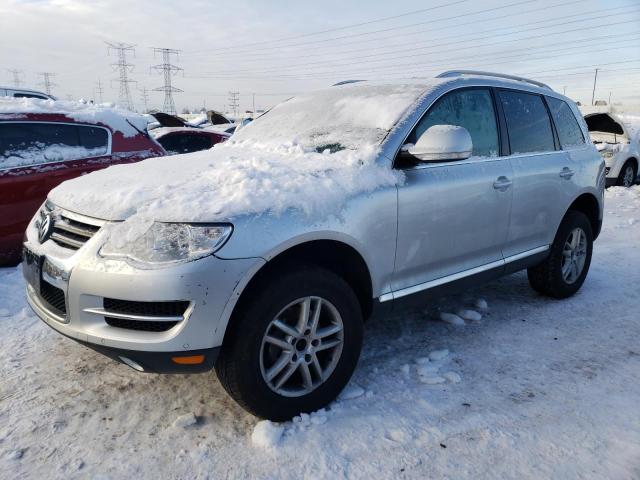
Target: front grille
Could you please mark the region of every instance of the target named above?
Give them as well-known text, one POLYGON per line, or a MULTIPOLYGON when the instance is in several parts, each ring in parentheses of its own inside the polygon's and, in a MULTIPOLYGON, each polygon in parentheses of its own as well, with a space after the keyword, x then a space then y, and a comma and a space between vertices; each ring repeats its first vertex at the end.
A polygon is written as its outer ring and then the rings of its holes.
POLYGON ((153 332, 162 332, 167 331, 174 327, 179 322, 157 321, 137 321, 105 316, 106 323, 111 326, 124 329, 133 330, 153 332))
POLYGON ((61 316, 65 316, 67 312, 66 307, 65 296, 63 290, 54 286, 43 280, 40 284, 40 296, 51 310, 61 316))
POLYGON ((181 320, 170 321, 166 320, 160 321, 154 321, 152 317, 183 317, 189 305, 189 301, 171 301, 149 302, 131 301, 108 298, 104 298, 103 303, 105 314, 105 322, 111 326, 125 329, 154 332, 159 332, 166 331, 174 327, 181 320), (123 315, 148 317, 144 320, 140 320, 110 316, 109 313, 123 315))
MULTIPOLYGON (((74 219, 62 212, 58 215, 54 215, 52 219, 52 227, 50 237, 52 241, 61 246, 68 249, 77 250, 97 232, 100 228, 99 226, 74 219)), ((48 204, 40 212, 40 222, 44 221, 44 216, 52 212, 52 209, 48 204)), ((39 228, 39 222, 35 226, 39 228)))

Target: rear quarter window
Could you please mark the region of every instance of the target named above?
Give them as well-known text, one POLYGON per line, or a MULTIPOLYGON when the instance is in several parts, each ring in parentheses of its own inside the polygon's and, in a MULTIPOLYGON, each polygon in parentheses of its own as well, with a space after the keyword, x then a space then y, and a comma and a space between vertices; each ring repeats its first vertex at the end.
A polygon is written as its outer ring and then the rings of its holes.
POLYGON ((566 102, 552 97, 547 97, 547 101, 555 124, 559 139, 562 148, 569 148, 584 145, 585 141, 583 134, 572 110, 566 102))
POLYGON ((555 150, 554 137, 548 112, 541 95, 512 91, 499 91, 499 96, 503 109, 507 125, 509 141, 512 154, 518 154, 551 151, 555 150))

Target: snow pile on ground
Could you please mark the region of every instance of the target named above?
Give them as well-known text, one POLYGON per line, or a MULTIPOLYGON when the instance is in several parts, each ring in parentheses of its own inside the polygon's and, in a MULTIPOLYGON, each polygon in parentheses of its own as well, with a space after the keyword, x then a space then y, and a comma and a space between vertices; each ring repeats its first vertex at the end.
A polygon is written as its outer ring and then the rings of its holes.
POLYGON ((139 478, 227 478, 330 479, 413 478, 493 479, 497 478, 640 479, 640 314, 640 185, 630 189, 612 188, 607 191, 603 231, 596 242, 589 276, 578 295, 561 301, 541 297, 529 288, 525 272, 509 276, 461 294, 437 299, 416 310, 398 310, 367 322, 362 357, 344 396, 355 390, 365 392, 351 399, 340 398, 324 409, 278 424, 260 421, 244 411, 230 399, 213 374, 161 375, 139 373, 53 332, 30 312, 24 300, 24 284, 19 268, 0 270, 0 478, 139 478), (456 329, 438 320, 439 311, 456 312, 462 306, 474 306, 484 319, 456 329), (422 383, 419 368, 424 373, 445 379, 440 383, 422 383), (173 426, 186 413, 188 427, 173 426))
POLYGON ((208 222, 231 219, 235 216, 266 213, 278 215, 289 209, 297 209, 312 221, 340 211, 349 197, 401 182, 403 178, 402 174, 376 162, 377 147, 367 146, 356 151, 345 150, 334 153, 318 153, 293 144, 276 146, 252 145, 230 141, 215 146, 210 150, 177 156, 154 158, 130 165, 118 165, 65 182, 50 192, 49 197, 56 205, 78 212, 105 219, 129 219, 122 228, 155 220, 208 222))
POLYGON ((257 423, 253 430, 251 437, 252 444, 255 446, 265 448, 274 448, 279 444, 284 428, 284 427, 268 420, 264 420, 257 423))
POLYGON ((11 118, 16 120, 25 118, 25 114, 31 113, 44 114, 60 114, 78 122, 99 123, 110 127, 114 130, 120 131, 126 137, 131 137, 137 135, 139 130, 144 131, 147 127, 148 120, 143 116, 127 110, 101 105, 92 104, 76 101, 46 100, 31 98, 0 98, 0 114, 4 120, 11 118))

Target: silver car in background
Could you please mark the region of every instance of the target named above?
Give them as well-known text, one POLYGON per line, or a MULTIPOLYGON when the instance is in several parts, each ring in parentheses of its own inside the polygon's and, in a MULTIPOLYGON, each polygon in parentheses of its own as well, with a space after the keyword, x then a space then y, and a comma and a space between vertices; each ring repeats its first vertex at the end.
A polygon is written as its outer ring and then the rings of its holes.
MULTIPOLYGON (((35 313, 55 330, 140 371, 192 373, 215 369, 226 391, 243 407, 259 417, 280 420, 321 408, 333 400, 349 381, 359 359, 364 322, 375 312, 406 301, 423 302, 428 297, 526 269, 531 286, 541 294, 562 299, 575 293, 585 280, 591 260, 593 242, 600 232, 603 212, 604 162, 589 139, 588 129, 573 101, 532 80, 483 72, 451 71, 412 87, 417 93, 394 122, 377 136, 376 165, 399 178, 399 182, 350 196, 338 213, 310 222, 294 208, 277 215, 247 213, 229 218, 201 218, 195 210, 178 218, 155 218, 141 239, 119 248, 106 248, 125 215, 108 217, 79 195, 51 195, 26 232, 24 269, 28 300, 35 313), (172 248, 156 247, 169 237, 172 248)), ((326 88, 338 101, 319 105, 332 120, 332 136, 348 131, 355 139, 364 126, 351 120, 369 114, 368 96, 374 87, 367 81, 326 88), (356 94, 361 115, 343 111, 356 94)), ((304 124, 285 126, 276 107, 236 134, 232 142, 267 141, 260 134, 272 125, 282 138, 303 138, 304 124)), ((106 184, 92 196, 103 195, 105 204, 125 201, 106 184)), ((333 143, 321 146, 327 159, 345 146, 333 143)), ((149 161, 111 172, 139 172, 149 161)), ((322 103, 325 93, 309 94, 306 101, 322 103)), ((370 112, 384 115, 384 103, 370 112)), ((295 103, 289 105, 288 116, 297 114, 295 103)), ((82 186, 92 175, 66 187, 82 186)), ((186 164, 189 155, 172 157, 186 164)), ((406 87, 397 83, 394 92, 406 87)))

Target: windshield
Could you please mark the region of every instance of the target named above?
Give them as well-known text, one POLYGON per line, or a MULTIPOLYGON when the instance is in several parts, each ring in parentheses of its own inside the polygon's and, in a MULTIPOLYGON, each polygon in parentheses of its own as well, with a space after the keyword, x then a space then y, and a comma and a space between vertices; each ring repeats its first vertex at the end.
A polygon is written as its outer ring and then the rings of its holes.
POLYGON ((345 149, 358 149, 366 145, 378 145, 407 108, 427 89, 427 85, 374 85, 359 83, 333 87, 294 97, 278 105, 245 127, 237 131, 233 138, 234 141, 252 141, 257 143, 282 144, 292 143, 320 151, 328 150, 333 152, 345 149))

